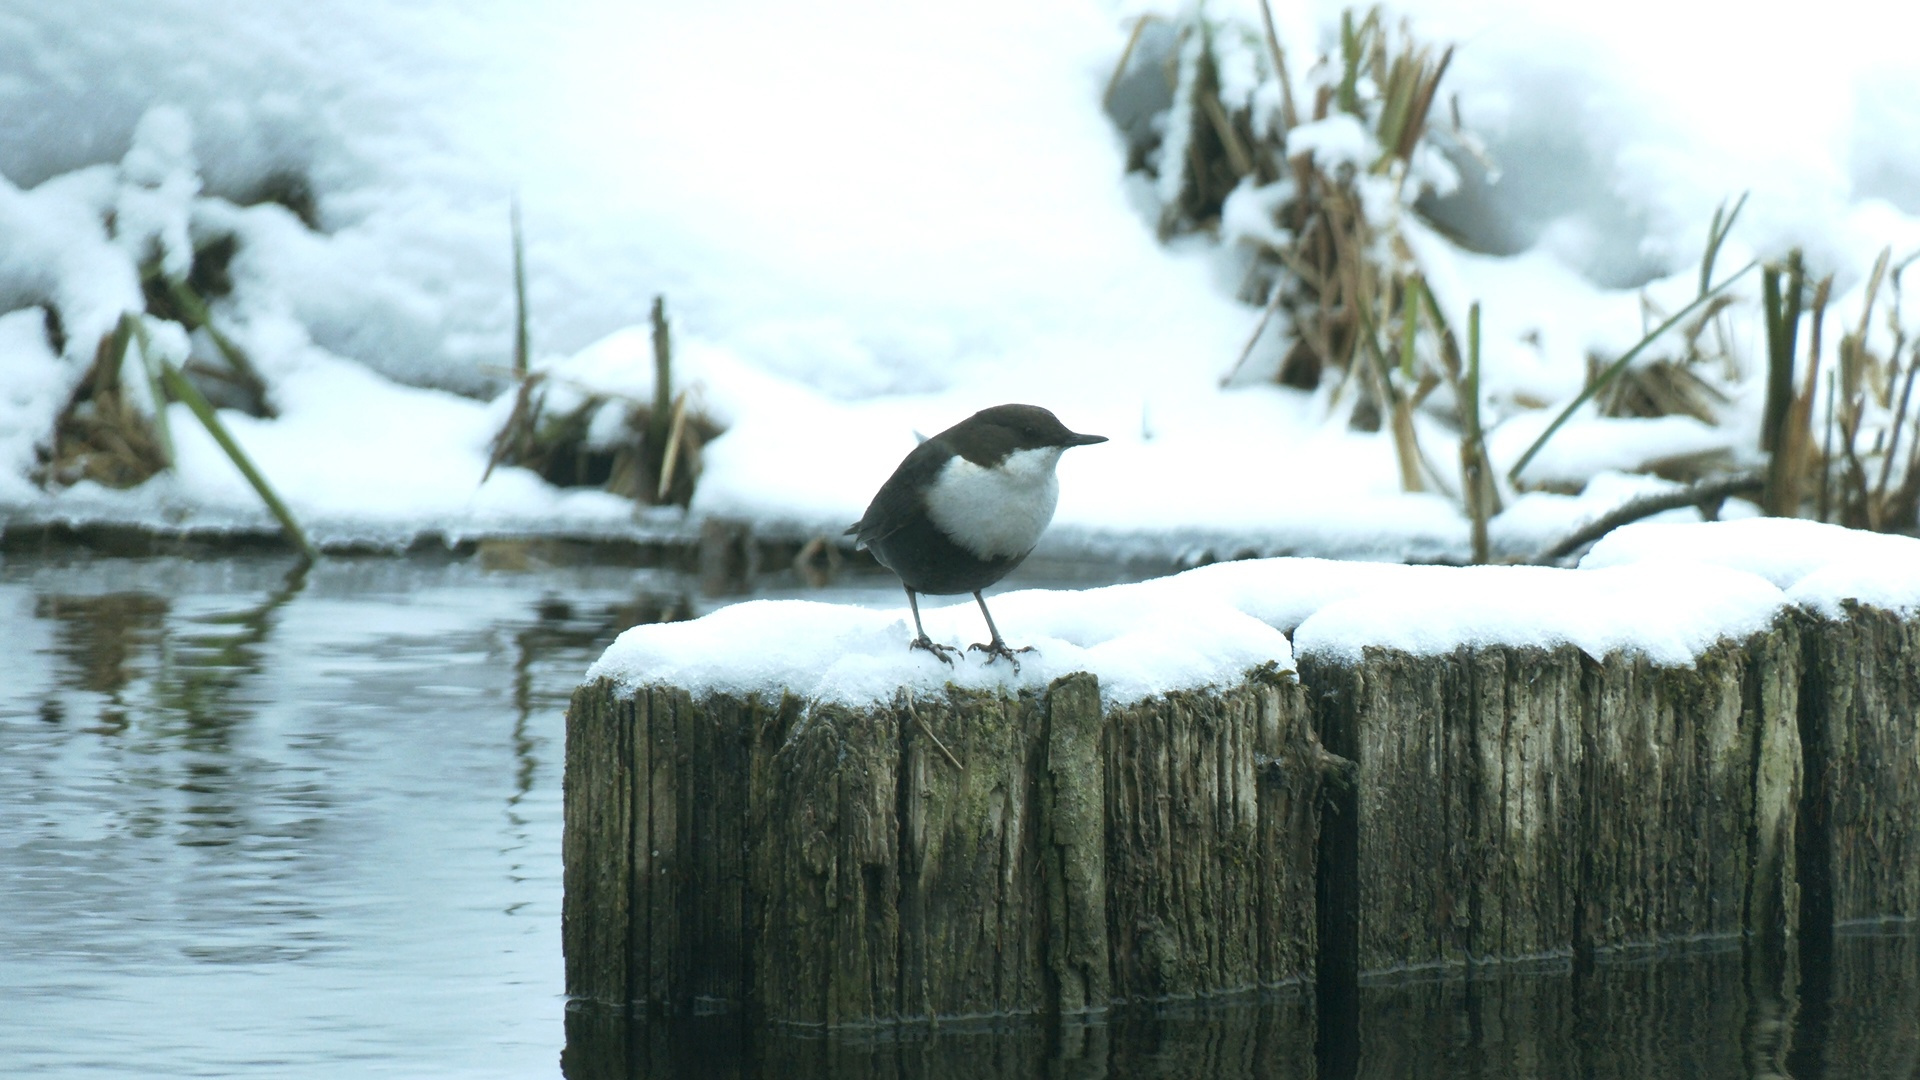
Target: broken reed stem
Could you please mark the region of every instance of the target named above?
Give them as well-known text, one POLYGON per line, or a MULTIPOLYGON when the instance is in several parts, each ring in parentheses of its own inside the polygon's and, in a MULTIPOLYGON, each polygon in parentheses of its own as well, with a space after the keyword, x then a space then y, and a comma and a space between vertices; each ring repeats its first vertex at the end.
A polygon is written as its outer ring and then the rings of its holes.
POLYGON ((1766 452, 1777 452, 1782 442, 1782 431, 1793 392, 1792 373, 1801 310, 1804 273, 1800 251, 1796 248, 1788 253, 1784 267, 1770 264, 1762 272, 1764 313, 1768 348, 1768 381, 1759 448, 1766 452), (1782 288, 1783 269, 1785 278, 1784 296, 1782 288))
POLYGON ((481 482, 485 483, 493 471, 511 455, 519 456, 526 449, 517 444, 531 441, 531 430, 537 410, 533 401, 534 390, 542 380, 542 373, 525 376, 519 379, 513 408, 507 421, 495 438, 481 482))
POLYGON ((1833 276, 1829 275, 1816 284, 1810 307, 1808 362, 1799 390, 1793 397, 1778 449, 1769 470, 1769 490, 1764 500, 1768 512, 1780 516, 1794 516, 1799 513, 1806 473, 1813 466, 1811 415, 1819 371, 1825 309, 1830 299, 1833 276))
POLYGON ((530 344, 523 236, 519 202, 516 196, 510 203, 510 228, 514 282, 515 322, 510 375, 517 383, 514 405, 506 422, 494 438, 480 484, 484 485, 497 467, 511 457, 517 460, 525 457, 532 442, 537 410, 532 396, 541 377, 530 374, 530 344))
POLYGON ((656 503, 664 503, 671 485, 685 429, 687 393, 683 390, 674 402, 670 428, 660 470, 656 503))
POLYGON ((672 400, 671 347, 670 328, 665 312, 664 295, 655 295, 651 310, 652 341, 655 365, 655 385, 646 438, 654 451, 653 460, 663 460, 668 429, 658 422, 672 400))
POLYGON ((1768 265, 1762 270, 1763 298, 1768 364, 1767 390, 1763 411, 1760 449, 1770 455, 1767 487, 1762 499, 1763 511, 1770 516, 1791 516, 1795 509, 1791 479, 1794 440, 1787 430, 1794 397, 1793 370, 1804 289, 1804 267, 1799 249, 1789 251, 1784 266, 1768 265))
POLYGON ((163 360, 159 365, 159 376, 169 395, 187 405, 263 500, 305 559, 310 562, 318 560, 318 553, 293 515, 218 418, 212 406, 193 384, 177 369, 163 360))

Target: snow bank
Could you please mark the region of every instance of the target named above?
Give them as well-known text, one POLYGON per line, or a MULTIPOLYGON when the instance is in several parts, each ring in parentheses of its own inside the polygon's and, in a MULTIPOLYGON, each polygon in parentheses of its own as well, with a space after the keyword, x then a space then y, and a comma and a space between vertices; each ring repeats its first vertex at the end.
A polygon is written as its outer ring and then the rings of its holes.
MULTIPOLYGON (((487 438, 504 409, 396 384, 498 390, 513 340, 509 199, 524 207, 533 343, 541 368, 644 399, 652 387, 642 324, 653 294, 668 296, 685 383, 723 423, 682 535, 713 514, 798 533, 832 533, 854 518, 912 439, 1000 401, 1037 402, 1114 442, 1066 461, 1052 550, 1201 559, 1249 553, 1460 559, 1469 531, 1449 493, 1403 494, 1388 436, 1347 430, 1344 401, 1265 386, 1219 387, 1259 315, 1234 298, 1245 272, 1229 244, 1156 242, 1154 206, 1100 100, 1136 13, 1185 14, 1175 0, 991 0, 983 5, 624 4, 348 3, 327 7, 111 0, 25 6, 0 20, 0 250, 0 518, 114 522, 159 527, 271 528, 270 520, 184 422, 182 466, 134 492, 42 491, 27 476, 102 333, 141 300, 137 269, 151 248, 177 272, 192 240, 235 234, 234 291, 213 312, 266 372, 280 419, 229 422, 317 537, 634 528, 608 500, 558 493, 512 468, 479 487, 487 438), (293 180, 311 190, 313 227, 263 198, 293 180), (67 348, 33 331, 42 302, 60 309, 67 348)), ((1537 5, 1515 0, 1413 0, 1398 7, 1420 39, 1458 45, 1442 92, 1486 143, 1495 175, 1467 169, 1434 213, 1492 254, 1468 252, 1410 225, 1430 286, 1456 321, 1482 301, 1485 409, 1496 467, 1504 469, 1589 371, 1691 295, 1699 246, 1714 205, 1753 192, 1721 265, 1804 245, 1814 274, 1836 272, 1831 326, 1852 325, 1874 254, 1920 243, 1920 69, 1905 61, 1920 11, 1847 0, 1799 20, 1736 18, 1711 7, 1537 5)), ((1580 495, 1523 494, 1492 527, 1496 550, 1526 555, 1635 493, 1613 473, 1672 456, 1749 455, 1757 401, 1739 398, 1718 430, 1685 421, 1576 420, 1529 473, 1580 495)), ((1341 0, 1273 4, 1297 78, 1332 42, 1341 0)), ((1318 156, 1352 158, 1366 133, 1338 118, 1297 135, 1318 156)), ((1422 413, 1423 443, 1450 484, 1450 432, 1422 413)), ((1218 0, 1207 14, 1259 26, 1253 0, 1218 0)), ((1246 192, 1227 231, 1259 231, 1259 193, 1246 192)), ((1759 285, 1750 278, 1733 295, 1750 311, 1759 285)), ((1221 72, 1236 87, 1253 78, 1244 64, 1221 72)))
MULTIPOLYGON (((693 622, 642 626, 627 630, 587 673, 635 686, 665 683, 697 693, 772 694, 789 691, 814 700, 860 705, 891 699, 897 690, 934 691, 949 683, 968 688, 1036 689, 1071 671, 1095 673, 1110 705, 1177 690, 1230 684, 1263 662, 1291 671, 1293 653, 1357 662, 1369 646, 1433 656, 1466 647, 1574 645, 1595 658, 1626 651, 1665 666, 1684 666, 1716 643, 1761 632, 1790 604, 1836 613, 1845 598, 1906 613, 1920 610, 1920 540, 1866 534, 1805 522, 1771 519, 1701 525, 1644 524, 1619 531, 1578 568, 1409 566, 1287 558, 1218 564, 1151 581, 1083 591, 1024 590, 992 598, 997 621, 1013 642, 1034 645, 1018 672, 972 654, 953 667, 905 646, 913 634, 907 609, 880 611, 809 601, 758 601, 731 606, 693 622)), ((949 644, 986 636, 974 604, 922 608, 929 636, 949 644)))

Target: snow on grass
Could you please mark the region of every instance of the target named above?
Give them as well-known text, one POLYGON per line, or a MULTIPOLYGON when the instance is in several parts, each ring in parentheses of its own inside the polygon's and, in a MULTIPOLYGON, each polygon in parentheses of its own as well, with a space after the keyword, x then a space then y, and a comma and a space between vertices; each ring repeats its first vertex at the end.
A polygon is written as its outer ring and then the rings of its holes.
MULTIPOLYGON (((1437 656, 1464 648, 1575 646, 1596 659, 1625 652, 1664 666, 1687 666, 1713 645, 1762 632, 1790 605, 1837 615, 1847 599, 1908 614, 1920 610, 1920 540, 1859 533, 1803 521, 1757 519, 1713 524, 1631 526, 1602 542, 1578 569, 1515 566, 1447 567, 1286 558, 1215 564, 1157 580, 1079 591, 1023 590, 990 598, 996 621, 1011 644, 1037 647, 1021 657, 1021 670, 971 654, 952 667, 907 646, 913 628, 907 608, 876 610, 811 601, 769 600, 734 605, 692 622, 638 626, 624 633, 587 674, 631 686, 670 685, 695 693, 794 694, 813 700, 862 705, 887 701, 900 689, 932 693, 948 684, 975 689, 1038 689, 1064 674, 1088 670, 1100 679, 1108 704, 1123 704, 1167 692, 1231 684, 1262 663, 1291 671, 1295 654, 1356 663, 1370 647, 1437 656)), ((987 636, 970 599, 936 607, 923 598, 923 620, 932 639, 958 646, 987 636)))
MULTIPOLYGON (((774 529, 832 533, 856 516, 912 439, 1000 401, 1033 401, 1114 442, 1066 461, 1052 549, 1190 557, 1283 552, 1386 558, 1462 558, 1469 532, 1450 494, 1402 494, 1388 437, 1346 430, 1344 401, 1270 387, 1219 388, 1259 313, 1235 300, 1243 269, 1230 245, 1162 244, 1100 97, 1134 13, 1176 5, 1072 0, 956 6, 576 3, 559 12, 500 3, 353 4, 323 17, 296 8, 112 0, 90 5, 41 4, 1 21, 0 128, 0 298, 0 515, 6 520, 113 520, 163 527, 264 525, 250 495, 183 422, 181 468, 133 492, 40 491, 26 479, 55 415, 118 314, 140 307, 137 267, 151 249, 178 272, 189 239, 235 234, 234 289, 213 314, 257 359, 281 417, 227 422, 317 536, 403 536, 407 530, 620 529, 626 510, 594 494, 560 494, 513 468, 477 485, 503 408, 397 383, 497 390, 513 336, 507 200, 524 205, 536 363, 556 378, 645 400, 652 386, 646 304, 664 292, 676 317, 677 381, 730 430, 709 445, 692 515, 742 516, 774 529), (247 205, 287 175, 312 185, 318 230, 278 205, 247 205), (41 302, 59 307, 69 344, 59 357, 32 328, 41 302)), ((1463 176, 1435 212, 1500 255, 1472 254, 1409 222, 1427 281, 1457 326, 1475 299, 1485 311, 1483 384, 1496 467, 1530 441, 1546 406, 1578 392, 1592 358, 1619 355, 1645 328, 1638 284, 1666 311, 1686 301, 1711 207, 1744 189, 1754 192, 1722 267, 1799 244, 1838 277, 1829 326, 1852 325, 1865 268, 1882 245, 1920 247, 1920 111, 1920 74, 1903 60, 1914 13, 1846 2, 1811 19, 1766 20, 1667 5, 1640 15, 1502 0, 1416 0, 1402 7, 1419 38, 1458 45, 1442 91, 1486 142, 1498 177, 1463 176), (1756 63, 1796 78, 1753 79, 1756 63)), ((1587 490, 1522 496, 1492 526, 1497 550, 1527 554, 1634 493, 1614 472, 1677 454, 1742 453, 1753 402, 1735 402, 1730 424, 1580 419, 1559 434, 1529 473, 1587 490)), ((1299 79, 1328 44, 1342 4, 1309 0, 1273 12, 1299 79)), ((1339 118, 1295 135, 1329 162, 1365 154, 1360 126, 1339 118)), ((1257 47, 1235 48, 1221 74, 1233 94, 1273 95, 1252 85, 1257 47)), ((1230 236, 1262 233, 1259 192, 1231 204, 1230 236)), ((1209 10, 1257 27, 1258 7, 1238 0, 1209 10)), ((1449 444, 1427 445, 1446 473, 1449 444)))

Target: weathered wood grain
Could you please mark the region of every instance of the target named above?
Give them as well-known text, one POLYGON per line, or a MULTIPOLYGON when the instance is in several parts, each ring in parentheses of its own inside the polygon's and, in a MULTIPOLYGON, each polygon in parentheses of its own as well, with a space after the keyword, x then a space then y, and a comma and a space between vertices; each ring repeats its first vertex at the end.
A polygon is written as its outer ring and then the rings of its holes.
POLYGON ((579 999, 678 1013, 743 1009, 759 1020, 828 1027, 965 1017, 1096 1012, 1115 1002, 1214 996, 1298 981, 1317 985, 1323 1026, 1352 1029, 1353 990, 1362 974, 1536 960, 1584 969, 1605 953, 1698 941, 1755 942, 1774 955, 1827 947, 1834 927, 1920 918, 1920 621, 1856 606, 1836 618, 1789 612, 1763 633, 1711 647, 1687 667, 1664 667, 1626 653, 1595 660, 1574 648, 1481 647, 1430 657, 1368 649, 1357 662, 1303 656, 1298 674, 1256 670, 1238 685, 1109 707, 1087 674, 1014 695, 948 690, 863 708, 590 684, 577 691, 567 722, 564 940, 568 992, 579 999))
POLYGON ((1465 648, 1438 658, 1369 649, 1357 665, 1302 660, 1329 746, 1350 751, 1360 769, 1351 869, 1355 964, 1360 973, 1558 957, 1661 941, 1762 932, 1780 941, 1797 926, 1796 817, 1801 767, 1798 723, 1800 646, 1791 620, 1747 643, 1716 646, 1688 668, 1662 668, 1627 654, 1595 661, 1575 648, 1465 648))
POLYGON ((898 1020, 1098 1011, 1119 1000, 1215 994, 1312 979, 1315 812, 1325 762, 1292 676, 1264 670, 1228 691, 1176 695, 1108 709, 1092 676, 1068 676, 1040 693, 997 695, 951 689, 870 708, 687 695, 666 686, 626 692, 607 682, 581 687, 570 712, 566 915, 570 994, 675 1013, 747 1008, 765 1020, 832 1027, 898 1020))
POLYGON ((1107 893, 1108 823, 1101 736, 1104 718, 1096 679, 1083 675, 1060 680, 1049 692, 1044 769, 1040 775, 1041 803, 1047 824, 1042 872, 1048 919, 1047 960, 1056 986, 1058 1011, 1070 1015, 1100 1008, 1113 998, 1107 893))
POLYGON ((626 1004, 629 999, 629 935, 635 924, 631 907, 635 893, 630 872, 633 784, 629 742, 634 732, 635 699, 616 695, 578 694, 567 716, 563 803, 563 945, 567 991, 575 997, 602 1004, 626 1004))
POLYGON ((1801 701, 1802 736, 1808 746, 1808 829, 1801 834, 1811 906, 1832 926, 1887 918, 1920 919, 1920 621, 1852 604, 1843 619, 1809 618, 1805 627, 1807 687, 1801 701))

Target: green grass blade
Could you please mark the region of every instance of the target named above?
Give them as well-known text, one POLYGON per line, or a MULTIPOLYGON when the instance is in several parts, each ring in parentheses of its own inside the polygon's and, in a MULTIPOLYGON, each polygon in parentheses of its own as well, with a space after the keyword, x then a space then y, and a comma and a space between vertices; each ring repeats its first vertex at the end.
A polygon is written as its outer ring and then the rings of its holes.
POLYGON ((163 387, 161 369, 165 363, 153 355, 150 337, 143 318, 132 313, 122 315, 120 328, 115 333, 129 333, 137 340, 154 410, 153 421, 156 435, 167 464, 170 468, 176 459, 166 407, 168 399, 163 387))
POLYGON ((1747 200, 1748 194, 1743 192, 1729 213, 1724 202, 1716 210, 1710 226, 1707 242, 1702 259, 1698 289, 1703 297, 1707 294, 1720 248, 1747 200))
POLYGON ((199 295, 184 281, 163 277, 163 283, 171 300, 186 316, 192 325, 205 330, 218 350, 227 361, 237 379, 265 405, 267 399, 266 384, 244 350, 228 336, 214 325, 209 308, 199 295))
POLYGON ((1613 381, 1630 363, 1653 342, 1696 310, 1760 264, 1755 259, 1698 297, 1646 335, 1638 343, 1610 365, 1560 413, 1526 451, 1508 473, 1509 480, 1517 486, 1520 475, 1539 451, 1577 410, 1613 381))
POLYGON ((511 234, 515 307, 515 331, 512 369, 516 377, 524 379, 528 371, 530 343, 524 245, 519 201, 515 198, 510 204, 511 234))
POLYGON ((1357 85, 1363 50, 1359 34, 1356 30, 1351 9, 1342 11, 1341 31, 1343 72, 1336 96, 1337 107, 1342 111, 1357 115, 1359 111, 1357 93, 1357 85))
POLYGON ((258 493, 305 558, 310 561, 318 560, 318 553, 292 514, 217 417, 214 409, 207 400, 178 369, 163 361, 159 365, 159 377, 164 387, 173 398, 187 405, 258 493))

